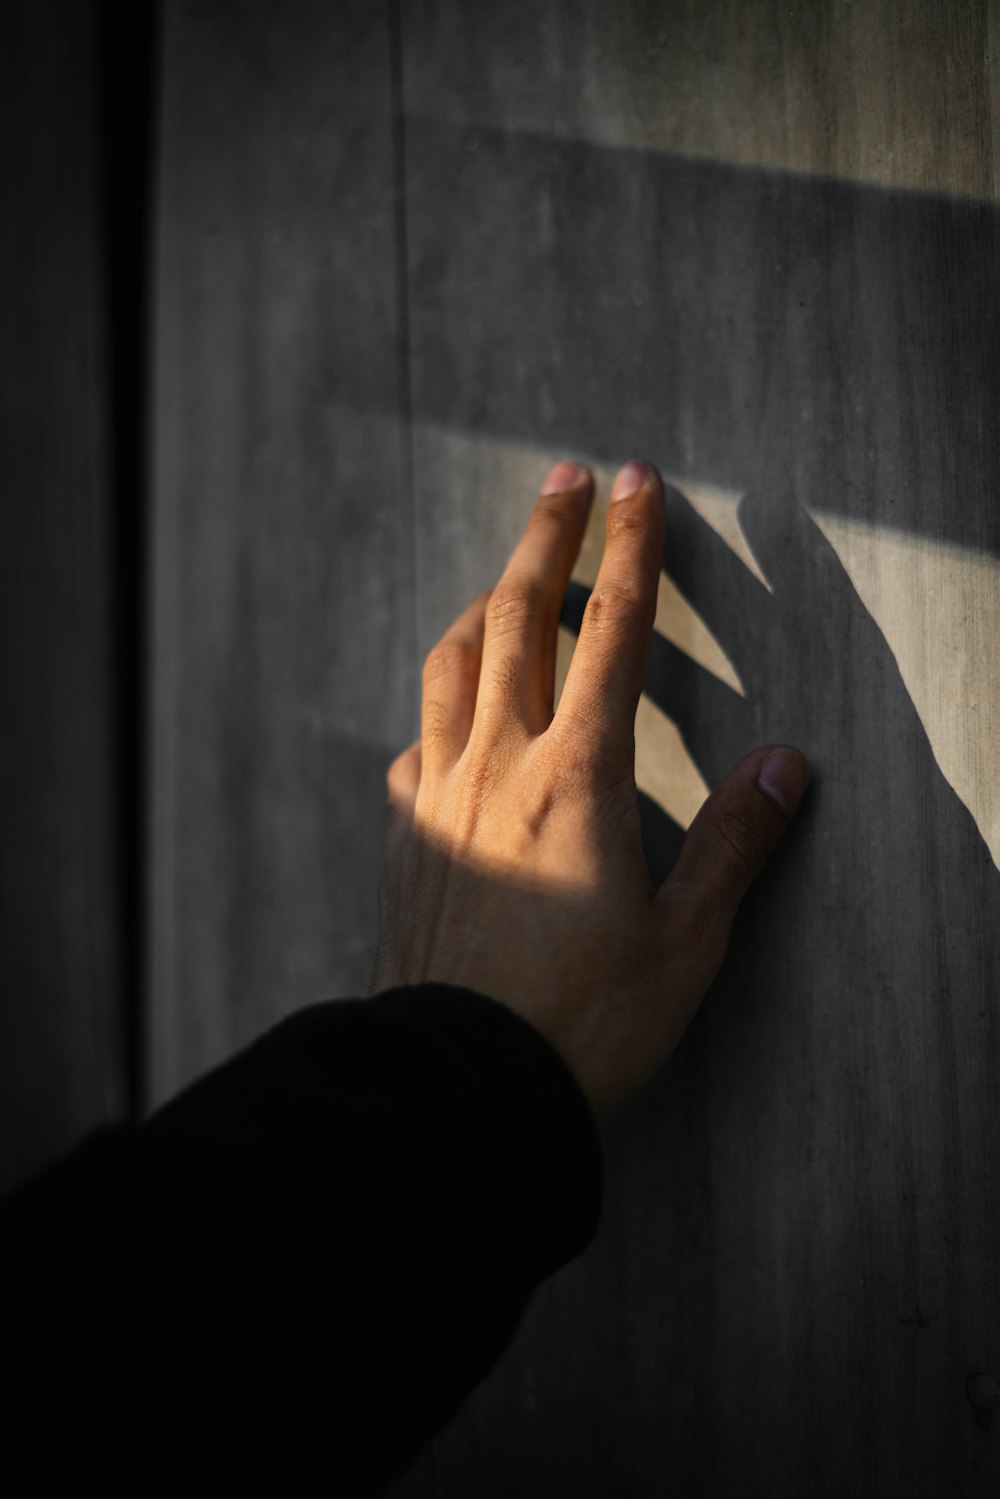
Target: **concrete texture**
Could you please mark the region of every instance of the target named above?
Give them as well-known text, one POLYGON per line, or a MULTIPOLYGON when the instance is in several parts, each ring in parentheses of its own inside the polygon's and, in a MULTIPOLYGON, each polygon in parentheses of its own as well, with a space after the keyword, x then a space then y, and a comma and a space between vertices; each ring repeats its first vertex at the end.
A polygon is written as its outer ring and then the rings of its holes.
MULTIPOLYGON (((1000 1482, 1000 1124, 999 877, 968 780, 992 774, 971 688, 945 702, 939 639, 997 701, 997 645, 973 624, 1000 550, 997 252, 993 8, 917 5, 902 29, 890 8, 822 7, 815 31, 781 7, 623 5, 331 7, 299 1, 285 6, 169 3, 165 36, 157 364, 153 1062, 161 1097, 301 1002, 363 992, 372 951, 385 766, 419 731, 419 664, 445 627, 503 568, 550 462, 569 455, 607 472, 628 455, 651 457, 670 478, 664 572, 724 658, 707 667, 705 634, 658 619, 636 734, 645 848, 653 878, 665 877, 700 793, 757 743, 796 743, 815 767, 808 804, 740 912, 725 965, 683 1043, 650 1089, 606 1129, 608 1193, 599 1237, 585 1256, 540 1288, 509 1352, 393 1494, 492 1499, 503 1496, 994 1495, 1000 1482), (933 586, 919 591, 885 563, 892 537, 950 575, 946 630, 933 586), (964 777, 959 796, 930 737, 944 722, 964 777), (673 773, 695 776, 673 804, 661 786, 673 773)), ((593 576, 588 552, 565 599, 560 646, 563 675, 593 576)))

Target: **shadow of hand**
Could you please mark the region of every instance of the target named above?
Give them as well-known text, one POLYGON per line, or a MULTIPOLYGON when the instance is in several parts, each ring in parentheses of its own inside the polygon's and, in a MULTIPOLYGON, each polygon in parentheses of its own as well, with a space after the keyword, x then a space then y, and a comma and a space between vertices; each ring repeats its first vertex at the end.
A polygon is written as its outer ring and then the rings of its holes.
MULTIPOLYGON (((995 1103, 1000 1064, 997 931, 1000 877, 974 820, 942 774, 889 646, 821 531, 790 492, 745 497, 737 511, 746 539, 774 591, 772 595, 677 491, 668 489, 664 566, 722 644, 745 686, 745 699, 655 634, 643 690, 675 722, 710 787, 754 744, 777 741, 799 747, 814 770, 810 795, 736 917, 725 962, 685 1040, 665 1071, 644 1124, 623 1122, 618 1143, 624 1172, 638 1153, 630 1128, 655 1129, 660 1166, 684 1225, 670 1245, 671 1276, 717 1328, 759 1327, 743 1302, 748 1293, 772 1309, 775 1347, 726 1342, 734 1379, 772 1378, 791 1393, 822 1370, 843 1386, 845 1359, 865 1365, 875 1391, 905 1377, 921 1410, 947 1389, 960 1392, 977 1356, 970 1318, 997 1336, 1000 1271, 1000 1127, 995 1103), (906 1328, 937 1329, 915 1352, 906 1328)), ((642 797, 644 850, 654 881, 671 868, 683 835, 661 810, 642 797)), ((574 629, 587 593, 570 589, 562 621, 574 629)), ((816 1441, 833 1451, 822 1413, 814 1414, 816 1441)))

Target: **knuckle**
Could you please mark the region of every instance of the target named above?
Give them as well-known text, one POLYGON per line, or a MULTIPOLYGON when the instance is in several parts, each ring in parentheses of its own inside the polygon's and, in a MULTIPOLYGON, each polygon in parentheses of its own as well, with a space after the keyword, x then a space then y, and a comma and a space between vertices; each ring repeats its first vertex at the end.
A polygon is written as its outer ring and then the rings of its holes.
POLYGON ((454 829, 464 837, 472 835, 486 813, 491 796, 503 773, 502 757, 493 754, 480 743, 471 740, 457 767, 461 789, 461 805, 455 816, 454 829))
POLYGON ((537 614, 542 598, 542 590, 534 581, 523 578, 504 580, 494 588, 486 608, 487 626, 495 635, 518 629, 537 614))
POLYGON ((432 683, 442 677, 468 671, 479 659, 479 651, 471 641, 459 638, 441 640, 429 653, 425 660, 423 671, 423 680, 425 685, 432 683))
POLYGON ((597 776, 591 782, 591 796, 605 825, 621 830, 625 821, 638 813, 637 793, 633 768, 620 761, 614 764, 608 763, 600 767, 597 776))
POLYGON ((723 807, 714 825, 716 843, 721 857, 742 879, 753 880, 765 861, 767 851, 764 838, 759 828, 745 812, 736 805, 723 807))
POLYGON ((723 913, 714 906, 703 905, 688 911, 680 922, 680 939, 687 957, 697 965, 708 981, 719 971, 725 958, 730 936, 730 924, 723 913))
POLYGON ((507 655, 498 660, 492 669, 491 674, 492 683, 495 694, 502 700, 513 694, 516 690, 520 675, 520 667, 516 657, 507 655))
POLYGON ((552 529, 559 533, 575 530, 578 524, 578 515, 575 507, 568 506, 564 495, 550 495, 540 497, 529 517, 527 527, 529 531, 540 529, 552 529))
POLYGON ((627 503, 609 506, 606 528, 606 537, 613 540, 621 537, 640 533, 644 538, 650 529, 650 515, 648 509, 640 504, 627 503))
POLYGON ((446 740, 450 733, 451 717, 445 705, 438 699, 430 698, 424 700, 422 714, 422 741, 429 747, 436 747, 446 740))
POLYGON ((552 734, 551 729, 547 737, 545 763, 545 779, 576 795, 586 791, 593 777, 591 759, 586 750, 576 742, 568 742, 552 734))
POLYGON ((592 629, 623 622, 632 623, 647 613, 647 606, 638 586, 626 583, 608 581, 598 584, 592 591, 585 610, 585 617, 592 629))
POLYGON ((589 726, 583 726, 580 732, 568 733, 549 730, 548 759, 549 773, 574 796, 611 812, 620 807, 623 813, 634 792, 634 749, 631 755, 627 744, 618 752, 608 746, 603 736, 594 734, 589 726))
POLYGON ((712 882, 684 883, 673 877, 666 889, 669 918, 665 930, 668 946, 681 953, 703 973, 714 974, 722 964, 728 946, 731 922, 717 897, 712 882))

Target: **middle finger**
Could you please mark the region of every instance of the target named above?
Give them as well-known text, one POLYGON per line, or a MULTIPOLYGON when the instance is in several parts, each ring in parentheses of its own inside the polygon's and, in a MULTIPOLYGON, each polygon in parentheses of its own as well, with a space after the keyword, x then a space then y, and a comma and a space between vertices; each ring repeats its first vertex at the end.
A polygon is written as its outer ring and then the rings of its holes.
POLYGON ((487 609, 476 718, 496 730, 509 727, 512 720, 530 735, 541 734, 552 723, 558 622, 563 598, 583 540, 593 495, 593 481, 588 470, 572 463, 560 463, 552 470, 509 562, 492 593, 487 609))
POLYGON ((602 766, 623 777, 634 764, 634 726, 651 644, 665 536, 664 496, 659 475, 650 464, 628 463, 617 475, 607 516, 605 548, 595 585, 587 605, 555 719, 602 766))

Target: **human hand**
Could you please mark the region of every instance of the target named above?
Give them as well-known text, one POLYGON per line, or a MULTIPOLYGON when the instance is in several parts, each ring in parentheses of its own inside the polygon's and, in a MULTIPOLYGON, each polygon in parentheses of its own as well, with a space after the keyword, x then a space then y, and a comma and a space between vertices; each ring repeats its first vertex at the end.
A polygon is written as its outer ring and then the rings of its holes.
POLYGON ((369 994, 399 985, 435 981, 465 986, 503 1002, 534 1025, 565 1059, 599 1119, 611 1113, 648 1083, 674 1049, 724 958, 734 913, 787 826, 809 778, 799 753, 769 744, 742 758, 709 796, 685 836, 677 862, 657 890, 644 860, 634 766, 634 721, 648 660, 665 537, 664 492, 651 466, 627 464, 617 477, 608 514, 604 553, 559 704, 554 712, 556 638, 561 607, 587 524, 594 484, 586 470, 562 463, 553 470, 499 583, 476 599, 446 632, 424 665, 421 737, 393 762, 387 774, 389 818, 380 882, 381 935, 369 994), (771 791, 757 779, 767 761, 771 791))

